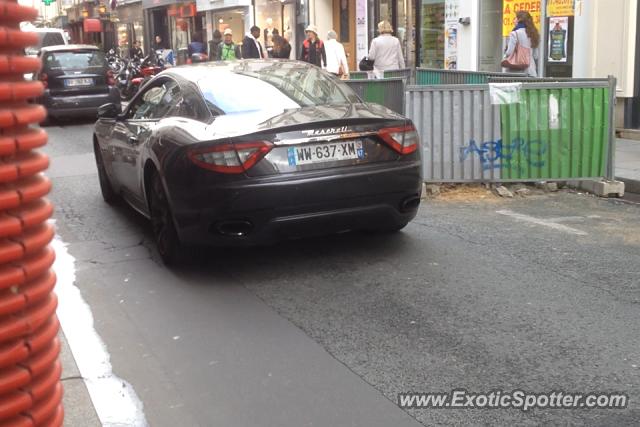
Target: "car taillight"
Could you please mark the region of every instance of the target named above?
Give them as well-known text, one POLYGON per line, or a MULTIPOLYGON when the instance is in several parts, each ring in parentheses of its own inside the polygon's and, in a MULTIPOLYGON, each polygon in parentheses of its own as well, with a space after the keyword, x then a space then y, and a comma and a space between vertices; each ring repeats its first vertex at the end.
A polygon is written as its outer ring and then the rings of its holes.
POLYGON ((222 173, 236 174, 244 172, 252 167, 272 149, 272 144, 266 141, 257 141, 255 142, 244 142, 221 144, 199 149, 189 151, 188 155, 192 162, 200 167, 222 173))
POLYGON ((381 139, 397 152, 404 155, 412 153, 418 149, 419 139, 416 129, 412 124, 407 126, 390 128, 383 128, 378 133, 381 139))
POLYGON ((115 81, 114 74, 112 70, 107 70, 106 75, 106 79, 107 85, 111 86, 115 85, 116 82, 115 81))
POLYGON ((42 83, 45 89, 48 87, 48 75, 45 73, 41 73, 39 77, 39 79, 42 83))

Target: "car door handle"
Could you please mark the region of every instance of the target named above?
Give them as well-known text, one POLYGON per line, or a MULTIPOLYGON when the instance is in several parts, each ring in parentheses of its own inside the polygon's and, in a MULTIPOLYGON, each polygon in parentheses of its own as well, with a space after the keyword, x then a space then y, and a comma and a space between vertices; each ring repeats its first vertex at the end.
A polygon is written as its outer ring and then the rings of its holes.
POLYGON ((139 140, 138 137, 134 136, 129 136, 128 140, 129 144, 133 145, 138 144, 139 140))

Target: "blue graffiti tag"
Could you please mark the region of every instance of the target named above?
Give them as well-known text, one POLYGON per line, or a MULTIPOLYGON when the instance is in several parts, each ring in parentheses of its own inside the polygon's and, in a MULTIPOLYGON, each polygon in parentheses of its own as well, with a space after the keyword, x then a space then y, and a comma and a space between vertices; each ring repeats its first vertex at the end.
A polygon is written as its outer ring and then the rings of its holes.
POLYGON ((547 152, 547 142, 536 140, 527 141, 521 138, 514 138, 509 145, 505 147, 502 140, 484 142, 478 145, 475 140, 470 140, 469 146, 460 148, 460 162, 465 161, 472 154, 476 153, 484 170, 500 168, 512 168, 511 164, 516 154, 520 154, 520 164, 525 163, 532 167, 544 167, 545 161, 541 159, 547 152))

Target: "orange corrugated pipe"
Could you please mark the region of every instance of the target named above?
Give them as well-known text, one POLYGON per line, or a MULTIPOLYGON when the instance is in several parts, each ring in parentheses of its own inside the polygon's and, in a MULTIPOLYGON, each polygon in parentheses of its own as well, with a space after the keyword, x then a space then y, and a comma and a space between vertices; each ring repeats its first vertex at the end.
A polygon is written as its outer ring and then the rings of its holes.
POLYGON ((62 405, 61 366, 59 361, 60 343, 57 338, 59 323, 55 314, 57 299, 53 291, 56 280, 52 267, 55 255, 49 244, 54 235, 53 227, 48 221, 54 208, 45 197, 50 191, 51 183, 43 174, 49 163, 48 157, 36 150, 46 144, 47 136, 44 130, 33 126, 46 118, 46 109, 29 101, 43 93, 42 83, 38 81, 25 82, 22 75, 37 71, 40 65, 39 58, 24 57, 24 48, 37 43, 36 33, 22 32, 19 27, 20 22, 33 20, 37 15, 36 9, 19 5, 15 1, 0 0, 0 426, 62 426, 64 413, 62 405))

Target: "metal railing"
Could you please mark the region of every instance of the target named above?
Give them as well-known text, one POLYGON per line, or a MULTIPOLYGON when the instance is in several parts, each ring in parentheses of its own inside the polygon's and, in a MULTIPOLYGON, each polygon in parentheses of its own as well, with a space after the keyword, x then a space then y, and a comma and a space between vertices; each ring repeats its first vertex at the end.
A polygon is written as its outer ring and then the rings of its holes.
POLYGON ((448 70, 421 68, 417 68, 415 72, 415 85, 422 85, 458 84, 484 84, 488 83, 490 78, 499 77, 520 78, 518 79, 527 78, 526 74, 520 73, 483 72, 470 71, 448 70))

